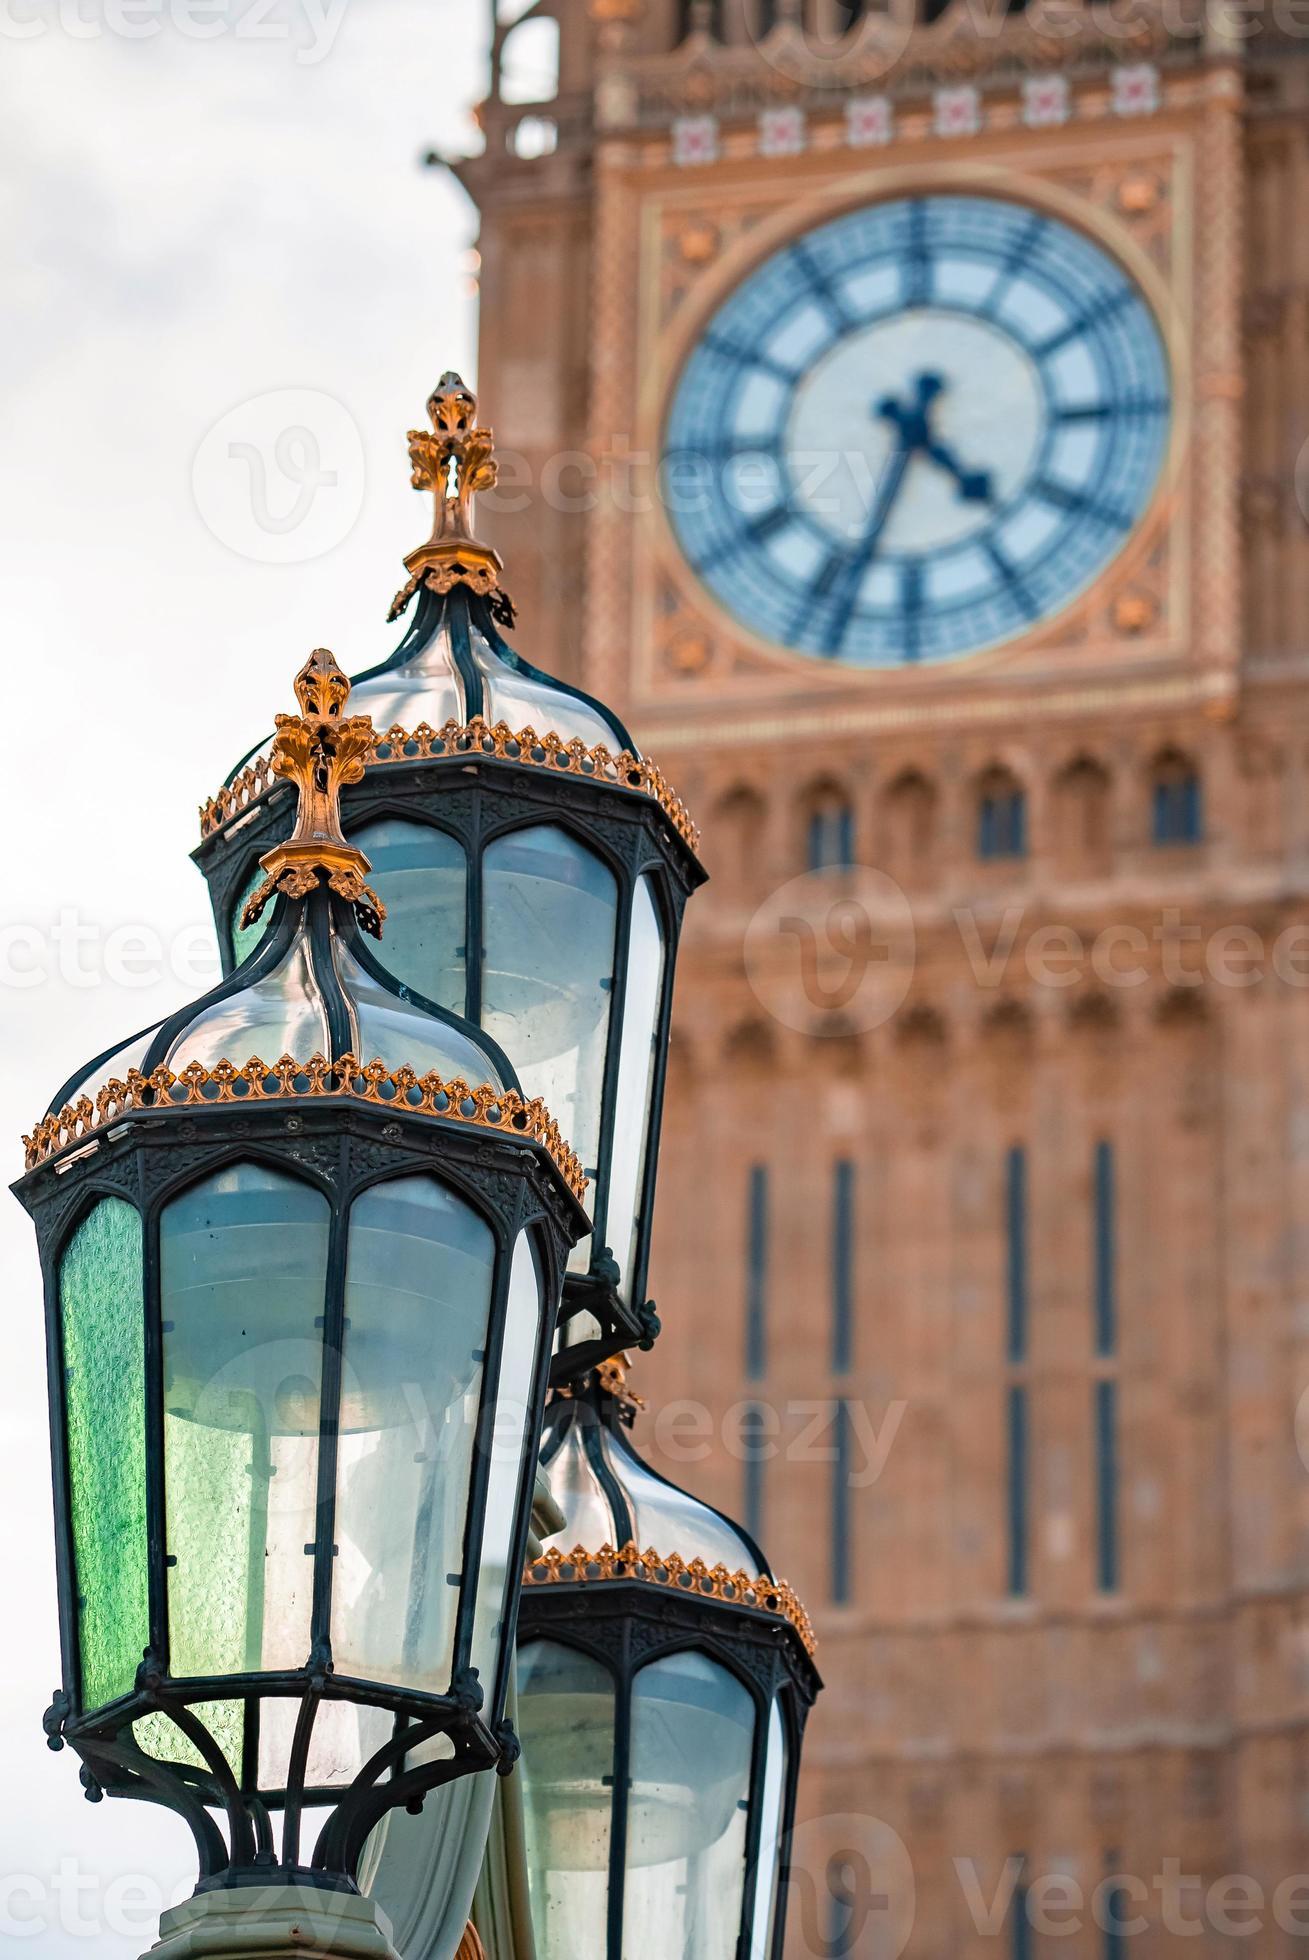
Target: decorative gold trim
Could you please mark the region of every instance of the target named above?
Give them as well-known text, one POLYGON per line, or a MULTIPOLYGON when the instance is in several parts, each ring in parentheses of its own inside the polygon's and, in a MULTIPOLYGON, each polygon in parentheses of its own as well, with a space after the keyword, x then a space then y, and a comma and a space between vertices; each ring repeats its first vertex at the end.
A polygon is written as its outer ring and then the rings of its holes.
POLYGON ((125 1079, 111 1078, 93 1099, 85 1095, 39 1123, 31 1135, 24 1135, 25 1167, 29 1171, 73 1145, 85 1143, 101 1128, 135 1112, 302 1097, 338 1097, 514 1134, 543 1146, 575 1197, 582 1198, 587 1182, 581 1163, 540 1098, 526 1100, 517 1091, 470 1085, 459 1077, 447 1081, 432 1070, 420 1077, 409 1065, 391 1070, 377 1057, 365 1065, 348 1052, 332 1063, 318 1053, 303 1063, 286 1054, 271 1068, 256 1056, 239 1069, 224 1058, 211 1067, 194 1060, 176 1073, 162 1065, 146 1076, 130 1068, 125 1079))
POLYGON ((677 1553, 665 1558, 650 1548, 641 1553, 630 1540, 619 1552, 607 1544, 595 1553, 578 1546, 566 1554, 551 1547, 525 1567, 523 1585, 579 1584, 637 1580, 727 1604, 753 1608, 785 1620, 797 1634, 811 1660, 816 1657, 817 1641, 808 1613, 791 1587, 785 1582, 728 1570, 722 1563, 710 1568, 700 1557, 686 1562, 677 1553))
POLYGON ((477 398, 456 373, 446 371, 426 403, 433 432, 411 430, 407 433, 413 488, 434 494, 434 518, 430 539, 404 559, 411 576, 392 603, 387 620, 398 619, 421 584, 443 594, 460 582, 489 600, 493 616, 511 625, 515 616, 512 602, 498 582, 504 565, 497 552, 474 537, 473 505, 476 494, 494 487, 498 477, 493 431, 477 424, 477 398))
POLYGON ((341 827, 340 796, 343 785, 360 780, 375 733, 369 716, 343 716, 352 685, 328 649, 316 649, 294 680, 301 713, 297 716, 279 714, 268 767, 270 774, 293 781, 298 791, 297 817, 291 836, 259 859, 267 877, 243 909, 241 924, 247 928, 254 924, 278 891, 294 899, 307 897, 325 873, 330 888, 353 905, 361 927, 380 939, 386 908, 364 880, 371 864, 363 852, 346 841, 341 827))
MULTIPOLYGON (((368 766, 456 757, 464 761, 474 755, 596 779, 652 797, 692 852, 699 850, 700 832, 683 802, 654 764, 625 750, 614 755, 603 743, 589 748, 578 737, 566 742, 554 732, 539 736, 530 725, 516 732, 502 721, 492 725, 479 717, 465 725, 449 720, 438 731, 423 721, 411 732, 395 725, 382 734, 373 730, 371 747, 362 760, 368 766)), ((274 765, 267 756, 260 756, 200 808, 201 838, 211 836, 249 808, 274 785, 274 765)))

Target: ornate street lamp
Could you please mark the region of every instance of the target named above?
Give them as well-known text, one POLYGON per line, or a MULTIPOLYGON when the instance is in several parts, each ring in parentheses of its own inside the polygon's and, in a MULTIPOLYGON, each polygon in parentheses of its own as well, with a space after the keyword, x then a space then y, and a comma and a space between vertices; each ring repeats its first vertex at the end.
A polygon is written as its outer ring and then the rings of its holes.
POLYGON ((541 1460, 575 1550, 548 1550, 527 1567, 519 1624, 519 1721, 522 1734, 529 1878, 538 1960, 620 1960, 637 1952, 704 1960, 780 1960, 786 1907, 782 1851, 792 1824, 803 1727, 820 1684, 808 1616, 788 1587, 772 1578, 761 1553, 741 1528, 649 1470, 625 1434, 633 1416, 620 1365, 610 1363, 550 1405, 541 1460))
MULTIPOLYGON (((479 1024, 510 1056, 527 1093, 546 1100, 582 1157, 593 1229, 570 1258, 562 1311, 568 1346, 555 1363, 556 1378, 567 1378, 626 1345, 650 1346, 659 1324, 646 1295, 650 1227, 676 948, 686 899, 703 880, 694 828, 682 805, 607 708, 529 665, 501 636, 513 617, 497 555, 473 536, 473 498, 496 482, 491 432, 477 425, 475 396, 448 373, 427 402, 433 430, 409 432, 413 483, 435 495, 433 536, 405 560, 410 577, 391 608, 395 619, 418 597, 413 621, 391 658, 356 678, 355 697, 379 730, 343 800, 347 833, 367 852, 390 919, 380 958, 395 981, 479 1024)), ((260 856, 288 826, 291 807, 265 755, 241 767, 202 812, 203 841, 194 855, 208 881, 226 959, 235 963, 250 941, 241 920, 260 856)))
POLYGON ((27 1172, 14 1189, 35 1221, 45 1279, 64 1682, 45 1721, 52 1747, 77 1750, 89 1795, 134 1796, 173 1807, 195 1834, 203 1894, 277 1881, 349 1895, 364 1839, 383 1814, 470 1770, 511 1765, 518 1746, 503 1717, 551 1344, 568 1248, 587 1229, 580 1166, 540 1102, 526 1099, 497 1043, 450 1012, 398 991, 365 943, 384 916, 364 855, 340 833, 339 791, 362 773, 373 732, 367 717, 344 715, 350 683, 322 650, 296 678, 301 714, 280 717, 270 768, 298 791, 293 834, 266 854, 245 920, 268 928, 241 967, 208 995, 80 1071, 27 1141, 27 1172), (308 1805, 331 1807, 315 1844, 300 1845, 308 1805))

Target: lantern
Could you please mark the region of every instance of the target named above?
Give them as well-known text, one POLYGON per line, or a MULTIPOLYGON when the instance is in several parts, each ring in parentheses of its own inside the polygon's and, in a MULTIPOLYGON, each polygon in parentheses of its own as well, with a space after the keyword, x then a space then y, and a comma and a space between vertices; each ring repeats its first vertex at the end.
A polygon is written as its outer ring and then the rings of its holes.
POLYGON ((343 714, 350 683, 321 650, 296 679, 301 714, 279 717, 271 768, 297 790, 293 834, 267 854, 245 919, 267 928, 245 961, 211 993, 78 1073, 33 1133, 18 1194, 35 1221, 45 1275, 64 1680, 46 1720, 52 1747, 74 1746, 89 1789, 171 1805, 195 1834, 203 1891, 265 1879, 350 1893, 363 1842, 382 1814, 469 1770, 511 1764, 517 1743, 502 1719, 551 1344, 568 1247, 587 1229, 579 1164, 541 1104, 526 1098, 497 1043, 453 1014, 399 990, 365 941, 382 929, 383 904, 365 881, 368 860, 339 831, 339 797, 373 738, 368 718, 343 714), (316 1843, 301 1843, 305 1807, 331 1807, 316 1843))
MULTIPOLYGON (((697 833, 680 801, 607 708, 531 667, 500 632, 513 618, 496 554, 472 535, 472 498, 495 482, 491 433, 477 425, 475 397, 449 373, 427 402, 433 430, 409 433, 414 484, 435 494, 433 537, 405 561, 411 577, 391 608, 394 619, 418 597, 413 621, 391 658, 356 678, 355 695, 379 730, 343 800, 346 832, 367 854, 390 920, 380 959, 395 982, 479 1024, 509 1055, 527 1094, 544 1098, 582 1157, 592 1229, 570 1258, 562 1309, 567 1347, 554 1366, 564 1379, 625 1346, 652 1344, 659 1323, 645 1291, 675 956, 686 898, 705 878, 696 855, 697 833)), ((234 964, 249 941, 240 921, 260 856, 289 824, 291 805, 264 755, 242 766, 204 810, 196 859, 208 881, 225 957, 234 964)))
POLYGON ((633 1415, 621 1368, 610 1363, 550 1405, 541 1460, 574 1550, 548 1550, 527 1566, 519 1626, 519 1723, 522 1736, 529 1878, 538 1960, 620 1960, 637 1952, 684 1955, 684 1960, 779 1960, 785 1910, 781 1851, 792 1822, 802 1734, 819 1683, 809 1620, 789 1587, 773 1579, 759 1550, 740 1527, 661 1478, 639 1459, 626 1433, 633 1415))

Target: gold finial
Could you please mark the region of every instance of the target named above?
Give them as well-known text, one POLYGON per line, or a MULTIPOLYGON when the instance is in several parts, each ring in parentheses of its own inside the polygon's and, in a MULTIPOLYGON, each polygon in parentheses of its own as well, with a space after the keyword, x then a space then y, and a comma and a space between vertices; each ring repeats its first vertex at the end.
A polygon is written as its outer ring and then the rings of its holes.
POLYGON ((414 489, 431 491, 434 498, 434 521, 430 539, 404 559, 411 578, 394 600, 387 619, 397 619, 421 585, 443 594, 460 582, 488 600, 494 617, 509 625, 515 617, 512 602, 498 584, 503 565, 498 554, 473 536, 473 498, 497 483, 493 431, 477 424, 477 398, 456 373, 444 373, 426 404, 433 431, 409 430, 408 443, 414 489))
POLYGON ((631 1364, 630 1356, 625 1352, 598 1363, 595 1371, 597 1383, 601 1390, 618 1402, 623 1419, 630 1425, 636 1413, 646 1407, 645 1401, 628 1387, 628 1377, 631 1364))
POLYGON ((331 889, 354 905, 360 925, 379 939, 386 909, 364 880, 371 864, 362 851, 346 842, 341 825, 340 796, 343 786, 360 780, 375 733, 369 716, 344 716, 352 684, 329 650, 316 649, 294 680, 300 715, 278 715, 271 755, 271 771, 296 783, 300 797, 292 836, 259 859, 267 878, 243 909, 242 927, 253 925, 277 891, 297 899, 314 890, 324 872, 331 889))

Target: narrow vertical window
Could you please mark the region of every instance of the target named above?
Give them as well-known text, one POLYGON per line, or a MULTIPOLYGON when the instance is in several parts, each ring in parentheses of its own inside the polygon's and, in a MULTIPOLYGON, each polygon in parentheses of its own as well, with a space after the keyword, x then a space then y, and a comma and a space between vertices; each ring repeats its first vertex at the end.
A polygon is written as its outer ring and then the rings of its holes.
POLYGON ((756 1405, 751 1405, 743 1411, 741 1429, 743 1484, 743 1519, 747 1532, 758 1542, 764 1535, 766 1437, 767 1433, 763 1411, 756 1405))
POLYGON ((843 1159, 834 1165, 832 1213, 831 1283, 832 1289, 832 1368, 837 1375, 848 1373, 853 1364, 853 1256, 855 1171, 853 1163, 843 1159))
POLYGON ((1006 1242, 1007 1353, 1011 1363, 1026 1359, 1028 1335, 1028 1273, 1027 1250, 1028 1224, 1027 1157, 1024 1147, 1016 1146, 1009 1149, 1006 1165, 1005 1219, 1006 1242))
POLYGON ((983 860, 1021 858, 1027 854, 1027 820, 1025 792, 1009 780, 1001 778, 984 787, 977 806, 977 854, 983 860))
POLYGON ((1111 1380, 1098 1380, 1094 1386, 1094 1422, 1096 1465, 1096 1554, 1098 1587, 1103 1592, 1116 1591, 1119 1583, 1117 1461, 1118 1441, 1117 1383, 1111 1380))
POLYGON ((1028 1589, 1028 1503, 1027 1488, 1029 1443, 1028 1392, 1025 1385, 1015 1384, 1009 1387, 1007 1404, 1008 1546, 1008 1591, 1014 1597, 1025 1595, 1028 1589))
POLYGON ((1029 1411, 1026 1372, 1029 1338, 1028 1182, 1027 1152, 1023 1146, 1012 1146, 1006 1155, 1004 1193, 1006 1352, 1009 1374, 1006 1396, 1007 1556, 1007 1589, 1011 1596, 1023 1596, 1028 1590, 1028 1534, 1029 1411))
POLYGON ((1028 1904, 1028 1888, 1025 1877, 1026 1859, 1024 1854, 1018 1854, 1020 1875, 1013 1894, 1010 1910, 1010 1943, 1012 1960, 1031 1960, 1032 1952, 1031 1923, 1028 1904))
POLYGON ((763 1379, 767 1368, 767 1315, 769 1200, 767 1167, 755 1164, 749 1171, 747 1202, 746 1374, 750 1380, 763 1379))
POLYGON ((812 814, 809 821, 807 848, 808 870, 815 872, 850 868, 854 854, 854 812, 848 804, 825 800, 812 814))
MULTIPOLYGON (((1103 1960, 1125 1960, 1127 1949, 1125 1935, 1126 1923, 1129 1917, 1130 1901, 1125 1887, 1115 1883, 1106 1886, 1104 1893, 1103 1937, 1102 1950, 1103 1960)), ((1118 1853, 1111 1853, 1106 1861, 1112 1867, 1118 1864, 1118 1853)))
POLYGON ((848 1404, 842 1399, 835 1406, 835 1439, 831 1501, 831 1594, 833 1605, 849 1604, 851 1596, 851 1580, 850 1427, 848 1404))
POLYGON ((1096 1350, 1101 1357, 1113 1356, 1116 1348, 1116 1324, 1115 1173, 1113 1145, 1102 1141, 1096 1145, 1094 1160, 1094 1198, 1093 1288, 1096 1350))

